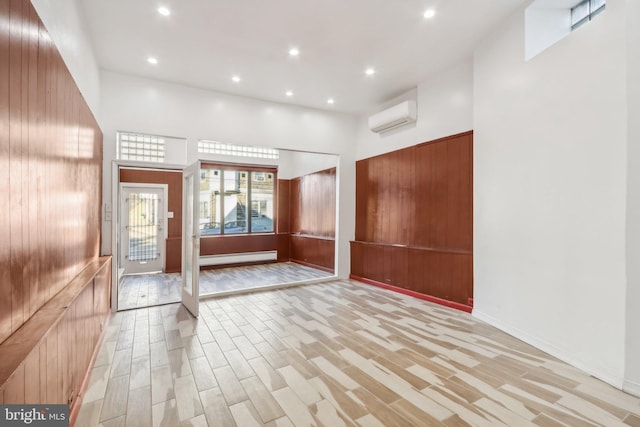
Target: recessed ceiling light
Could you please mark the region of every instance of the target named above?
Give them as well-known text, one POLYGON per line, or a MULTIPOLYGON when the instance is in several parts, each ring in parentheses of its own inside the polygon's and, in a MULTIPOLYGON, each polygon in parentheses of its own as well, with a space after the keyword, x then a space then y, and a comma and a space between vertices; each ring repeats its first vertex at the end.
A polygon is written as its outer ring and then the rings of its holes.
POLYGON ((300 53, 299 49, 294 47, 289 50, 289 55, 292 56, 298 56, 300 53))
POLYGON ((241 80, 241 78, 239 76, 235 75, 233 76, 232 77, 232 81, 236 83, 240 82, 241 80))
POLYGON ((164 16, 168 16, 171 14, 170 10, 166 7, 162 6, 164 7, 160 7, 157 9, 158 13, 164 16))
POLYGON ((365 70, 365 74, 369 76, 370 76, 374 75, 376 71, 375 70, 374 68, 368 68, 365 70))
POLYGON ((332 98, 329 98, 327 101, 328 104, 334 104, 335 102, 336 101, 332 98))
POLYGON ((285 92, 286 96, 291 97, 293 96, 293 92, 290 90, 289 90, 285 92))
POLYGON ((425 17, 423 18, 429 19, 435 16, 435 10, 433 9, 429 9, 425 11, 423 16, 425 17))
POLYGON ((159 64, 158 63, 158 62, 157 58, 153 57, 148 57, 147 62, 153 65, 159 64))

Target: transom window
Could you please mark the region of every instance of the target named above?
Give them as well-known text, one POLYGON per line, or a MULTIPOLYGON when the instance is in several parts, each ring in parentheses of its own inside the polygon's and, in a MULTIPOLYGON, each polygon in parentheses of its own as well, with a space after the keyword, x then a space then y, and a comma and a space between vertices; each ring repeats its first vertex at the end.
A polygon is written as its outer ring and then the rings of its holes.
POLYGON ((117 147, 117 158, 123 160, 143 161, 152 162, 165 162, 165 156, 166 150, 164 138, 159 136, 125 132, 118 132, 117 135, 118 142, 117 147))
POLYGON ((262 233, 274 233, 274 188, 276 180, 276 169, 237 168, 209 165, 200 171, 200 232, 202 236, 212 235, 262 233))
POLYGON ((598 14, 605 10, 606 4, 606 0, 585 0, 580 3, 571 9, 571 29, 572 31, 594 18, 598 14))
POLYGON ((259 147, 232 144, 215 141, 203 140, 198 141, 198 153, 215 154, 231 156, 246 157, 260 158, 275 159, 279 159, 279 150, 273 148, 259 147))

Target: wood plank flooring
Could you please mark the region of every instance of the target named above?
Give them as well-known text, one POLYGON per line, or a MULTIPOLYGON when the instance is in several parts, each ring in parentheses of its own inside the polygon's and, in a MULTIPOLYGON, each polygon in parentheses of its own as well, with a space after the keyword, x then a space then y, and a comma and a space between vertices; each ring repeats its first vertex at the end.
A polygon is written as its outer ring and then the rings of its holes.
MULTIPOLYGON (((291 262, 267 264, 206 270, 200 271, 200 296, 229 291, 246 290, 267 286, 312 279, 319 279, 329 277, 330 273, 291 262)), ((167 274, 154 274, 132 275, 125 276, 119 290, 118 301, 118 310, 125 310, 166 304, 180 301, 181 273, 169 273, 167 274)))
POLYGON ((120 312, 110 319, 76 425, 81 427, 106 426, 329 426, 526 426, 638 426, 640 421, 640 401, 546 354, 463 313, 389 291, 351 281, 334 281, 325 283, 202 301, 199 320, 194 319, 178 304, 120 312))

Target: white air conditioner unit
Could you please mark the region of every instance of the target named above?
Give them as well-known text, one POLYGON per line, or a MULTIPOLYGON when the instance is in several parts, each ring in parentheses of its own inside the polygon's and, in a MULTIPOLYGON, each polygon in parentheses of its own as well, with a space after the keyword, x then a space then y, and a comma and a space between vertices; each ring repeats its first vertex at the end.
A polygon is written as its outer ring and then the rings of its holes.
POLYGON ((369 117, 369 126, 372 131, 377 133, 387 131, 409 123, 414 123, 417 119, 417 108, 415 100, 408 100, 396 105, 381 112, 373 115, 369 117))

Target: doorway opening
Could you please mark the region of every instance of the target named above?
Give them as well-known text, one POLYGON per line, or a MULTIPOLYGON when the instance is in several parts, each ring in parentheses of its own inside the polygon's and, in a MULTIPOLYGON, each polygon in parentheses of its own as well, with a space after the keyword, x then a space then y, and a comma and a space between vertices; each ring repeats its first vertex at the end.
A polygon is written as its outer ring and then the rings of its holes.
POLYGON ((253 159, 238 164, 239 159, 215 155, 199 154, 204 158, 188 168, 175 165, 145 165, 138 162, 115 161, 113 165, 114 211, 113 237, 114 259, 119 260, 114 276, 113 304, 119 310, 178 302, 192 299, 190 306, 197 311, 197 299, 321 281, 334 277, 337 257, 337 177, 338 155, 281 150, 279 159, 253 159), (120 186, 127 184, 152 184, 165 184, 168 196, 131 196, 120 186), (154 241, 148 228, 163 214, 165 235, 154 241), (137 219, 140 224, 140 236, 125 236, 120 230, 127 229, 126 220, 132 225, 137 219), (158 267, 155 252, 158 246, 164 247, 164 266, 158 267), (163 199, 167 203, 160 214, 154 214, 156 199, 163 199), (127 198, 141 205, 133 213, 125 209, 127 198), (191 207, 187 213, 186 195, 191 207))

